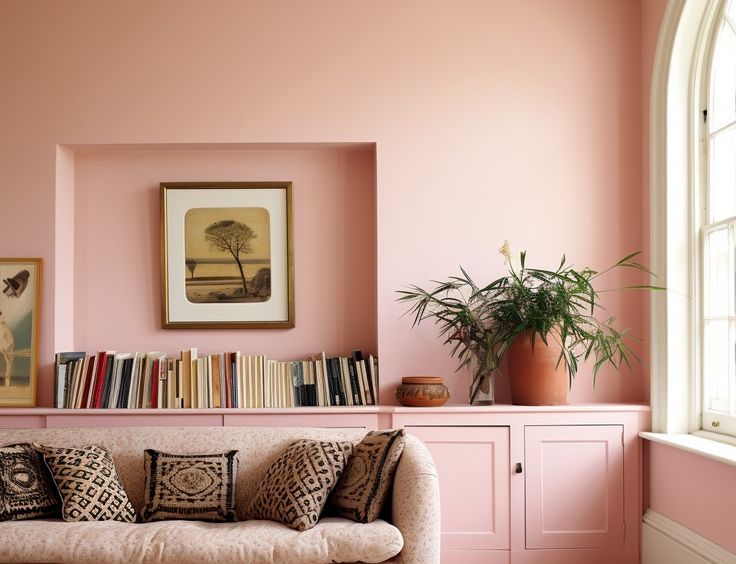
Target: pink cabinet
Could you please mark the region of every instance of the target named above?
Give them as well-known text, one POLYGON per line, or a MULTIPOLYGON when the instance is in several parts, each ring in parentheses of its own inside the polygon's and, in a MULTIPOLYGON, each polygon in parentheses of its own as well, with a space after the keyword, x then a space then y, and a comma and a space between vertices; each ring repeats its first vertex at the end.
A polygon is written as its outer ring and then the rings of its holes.
POLYGON ((525 426, 525 516, 527 549, 624 547, 624 492, 623 427, 619 425, 583 425, 553 426, 525 426))
POLYGON ((435 461, 441 486, 442 528, 442 547, 446 550, 482 550, 510 548, 509 525, 510 500, 509 495, 509 427, 482 427, 406 427, 407 431, 423 440, 435 461))
POLYGON ((423 440, 434 458, 440 481, 442 526, 442 564, 639 564, 639 533, 642 512, 640 451, 638 433, 649 426, 648 408, 635 406, 603 406, 518 407, 497 405, 488 408, 398 409, 392 422, 423 440))

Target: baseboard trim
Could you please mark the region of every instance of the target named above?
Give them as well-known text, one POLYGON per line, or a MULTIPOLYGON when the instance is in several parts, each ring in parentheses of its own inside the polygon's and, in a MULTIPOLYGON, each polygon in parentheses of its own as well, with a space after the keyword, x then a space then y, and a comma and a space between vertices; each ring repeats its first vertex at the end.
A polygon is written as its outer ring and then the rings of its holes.
POLYGON ((686 527, 651 509, 647 509, 643 518, 643 523, 662 534, 671 541, 694 553, 705 561, 715 564, 736 564, 736 555, 728 551, 719 545, 686 527))

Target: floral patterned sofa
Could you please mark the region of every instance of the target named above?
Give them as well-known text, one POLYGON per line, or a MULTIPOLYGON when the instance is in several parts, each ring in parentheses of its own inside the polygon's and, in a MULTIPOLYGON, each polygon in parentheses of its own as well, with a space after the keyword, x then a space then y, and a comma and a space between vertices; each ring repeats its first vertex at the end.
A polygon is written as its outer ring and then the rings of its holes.
MULTIPOLYGON (((312 529, 298 532, 278 523, 264 520, 244 520, 233 523, 213 523, 181 520, 131 524, 114 521, 98 522, 67 522, 49 519, 0 522, 0 562, 113 563, 203 563, 207 562, 265 564, 280 563, 385 562, 413 564, 439 563, 440 544, 439 486, 435 467, 429 453, 418 439, 407 434, 405 447, 396 472, 390 505, 392 522, 380 520, 364 524, 337 517, 325 517, 312 529)), ((59 446, 103 445, 112 453, 118 473, 136 510, 140 511, 144 498, 144 449, 183 453, 209 453, 235 449, 239 451, 236 485, 236 505, 239 519, 269 466, 292 441, 302 438, 359 442, 366 433, 361 429, 216 427, 211 428, 9 429, 0 430, 0 445, 22 442, 59 446)))

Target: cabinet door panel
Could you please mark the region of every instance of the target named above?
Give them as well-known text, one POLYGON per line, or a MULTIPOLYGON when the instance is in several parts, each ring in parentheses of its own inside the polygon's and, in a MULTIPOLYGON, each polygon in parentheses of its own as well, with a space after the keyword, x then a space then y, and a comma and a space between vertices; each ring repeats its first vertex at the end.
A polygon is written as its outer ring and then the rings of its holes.
POLYGON ((471 550, 508 549, 510 545, 509 528, 510 513, 509 498, 509 435, 507 427, 406 427, 407 431, 421 439, 432 455, 438 471, 441 497, 442 549, 467 549, 471 550))
POLYGON ((622 547, 624 534, 623 497, 623 427, 618 425, 585 426, 525 426, 526 490, 526 545, 527 549, 567 548, 622 547))

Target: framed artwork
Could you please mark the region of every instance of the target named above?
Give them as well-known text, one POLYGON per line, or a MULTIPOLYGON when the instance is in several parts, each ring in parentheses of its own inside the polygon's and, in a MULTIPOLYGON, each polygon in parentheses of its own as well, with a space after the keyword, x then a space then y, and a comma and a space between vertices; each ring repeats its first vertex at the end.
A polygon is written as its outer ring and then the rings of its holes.
POLYGON ((294 283, 292 237, 291 182, 169 182, 160 184, 161 206, 162 275, 162 327, 167 328, 294 328, 294 283))
POLYGON ((37 370, 41 262, 40 258, 20 259, 0 258, 0 407, 32 407, 36 405, 37 370))

